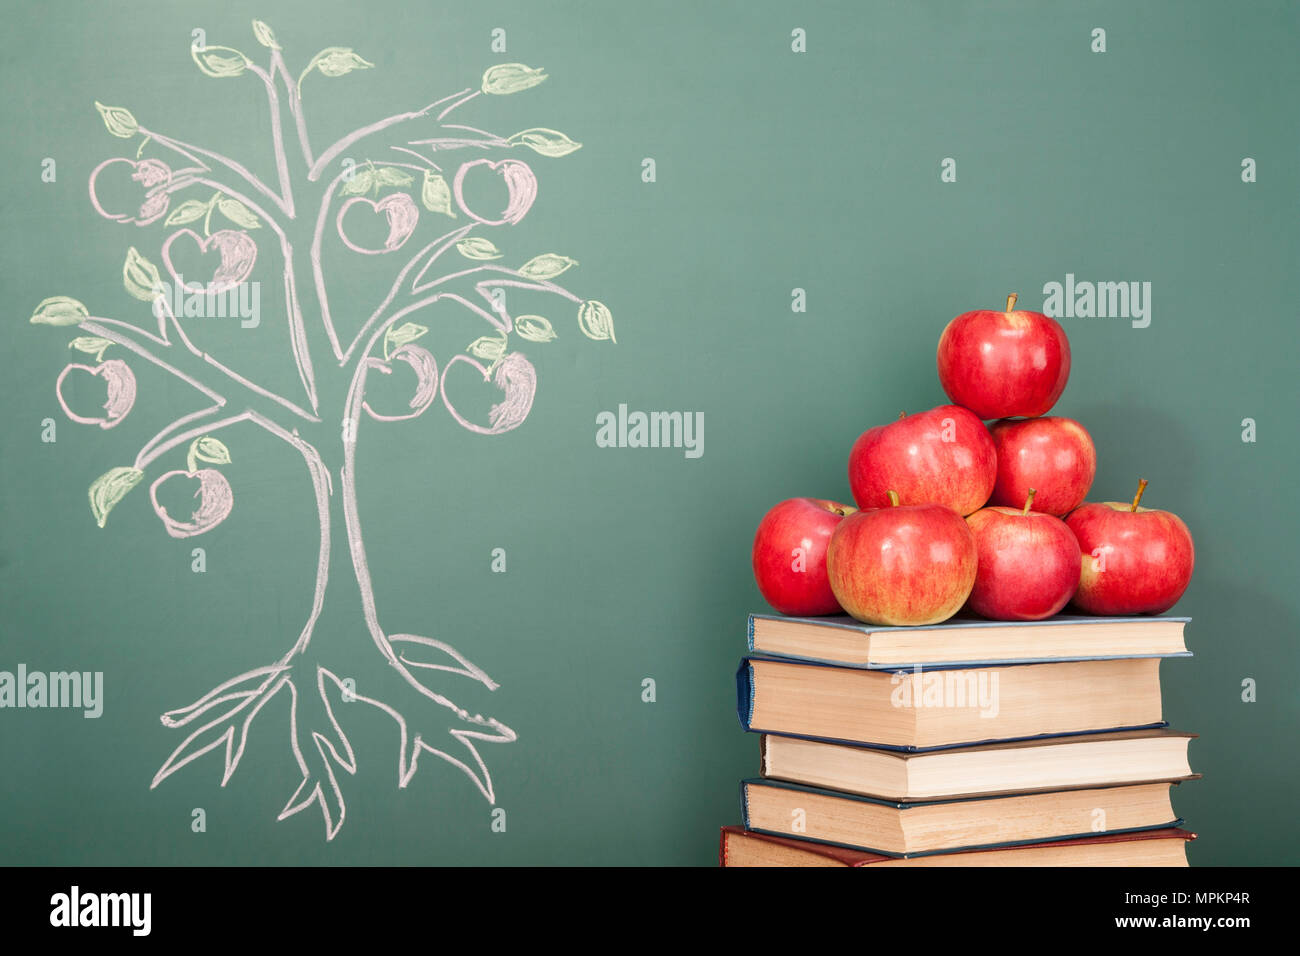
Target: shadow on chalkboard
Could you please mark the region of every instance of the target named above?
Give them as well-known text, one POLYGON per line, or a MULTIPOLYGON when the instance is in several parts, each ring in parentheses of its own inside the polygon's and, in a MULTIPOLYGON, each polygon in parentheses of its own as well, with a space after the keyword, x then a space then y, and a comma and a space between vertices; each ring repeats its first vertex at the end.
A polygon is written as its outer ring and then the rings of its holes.
MULTIPOLYGON (((1187 502, 1188 489, 1195 487, 1198 459, 1184 420, 1164 415, 1149 408, 1109 403, 1072 409, 1069 416, 1081 422, 1092 437, 1097 453, 1097 476, 1087 501, 1131 500, 1141 478, 1149 479, 1151 486, 1143 500, 1144 506, 1176 511, 1187 502)), ((1065 414, 1054 410, 1050 414, 1065 414)))
POLYGON ((1300 842, 1295 830, 1292 768, 1278 758, 1278 729, 1295 723, 1295 697, 1289 680, 1279 681, 1276 675, 1295 672, 1300 659, 1296 638, 1300 625, 1295 611, 1233 571, 1235 565, 1202 549, 1189 591, 1173 612, 1191 616, 1187 642, 1195 657, 1161 666, 1161 680, 1165 714, 1175 728, 1200 735, 1189 752, 1193 766, 1204 778, 1174 791, 1175 808, 1201 838, 1190 857, 1194 865, 1240 865, 1243 860, 1283 866, 1295 858, 1300 842), (1249 807, 1248 812, 1224 812, 1227 807, 1249 807))

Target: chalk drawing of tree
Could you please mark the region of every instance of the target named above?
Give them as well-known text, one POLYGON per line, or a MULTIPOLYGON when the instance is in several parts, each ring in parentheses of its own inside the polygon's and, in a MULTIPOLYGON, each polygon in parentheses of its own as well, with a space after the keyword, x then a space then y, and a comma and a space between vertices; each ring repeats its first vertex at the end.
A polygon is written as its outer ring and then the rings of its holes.
POLYGON ((387 632, 380 622, 358 511, 355 464, 362 417, 386 426, 420 416, 440 400, 456 424, 481 435, 499 435, 521 426, 532 408, 537 380, 533 364, 515 346, 518 340, 539 345, 558 338, 551 321, 539 315, 511 316, 502 291, 520 288, 555 295, 588 339, 615 342, 611 313, 600 301, 581 298, 552 280, 577 263, 565 256, 541 253, 516 269, 493 263, 503 255, 484 233, 522 221, 538 193, 531 166, 515 158, 473 158, 447 168, 433 160, 451 152, 529 150, 544 157, 561 158, 581 145, 552 129, 532 128, 507 137, 447 121, 454 111, 479 97, 513 94, 541 84, 547 75, 522 64, 499 64, 486 70, 478 89, 465 88, 413 112, 396 114, 355 129, 316 155, 311 146, 303 86, 374 66, 347 47, 321 49, 295 77, 271 28, 255 19, 253 35, 270 56, 266 67, 230 46, 193 46, 191 57, 208 78, 261 81, 269 107, 276 182, 269 185, 239 161, 144 126, 128 109, 95 103, 110 134, 140 143, 134 155, 108 158, 89 175, 90 202, 101 216, 140 228, 156 224, 166 235, 144 255, 132 244, 123 263, 124 288, 153 314, 142 322, 105 317, 66 295, 47 298, 36 307, 31 323, 80 329, 69 346, 95 358, 97 365, 70 363, 55 382, 59 401, 72 421, 112 429, 130 413, 137 399, 137 382, 126 360, 102 356, 116 347, 197 389, 205 407, 175 419, 139 449, 132 464, 109 469, 88 487, 90 511, 101 529, 115 506, 152 471, 149 499, 166 532, 176 539, 200 535, 221 523, 232 511, 235 494, 219 467, 232 461, 230 449, 217 435, 239 423, 263 429, 295 450, 305 464, 319 520, 319 552, 310 614, 293 643, 277 661, 220 682, 191 703, 162 714, 162 723, 186 735, 161 765, 151 787, 213 750, 224 757, 223 787, 237 770, 260 711, 279 695, 288 699, 290 748, 303 777, 278 819, 319 805, 329 840, 338 833, 347 815, 340 773, 356 774, 357 757, 338 716, 338 702, 370 705, 394 721, 398 786, 409 784, 425 752, 462 770, 491 804, 493 781, 478 746, 516 741, 516 732, 498 720, 460 708, 442 687, 467 679, 494 691, 498 685, 450 644, 422 635, 387 632), (282 265, 284 310, 268 320, 284 323, 302 392, 291 397, 266 388, 193 345, 175 303, 237 296, 267 245, 282 265), (334 567, 352 568, 373 652, 399 674, 414 696, 392 703, 369 696, 307 653, 322 610, 335 552, 334 567), (322 247, 336 237, 352 255, 390 256, 396 263, 390 290, 349 341, 339 335, 331 315, 322 247), (432 353, 416 343, 429 329, 414 319, 441 300, 486 322, 489 330, 440 368, 432 353), (460 413, 448 397, 447 373, 463 363, 502 393, 482 424, 460 413), (391 374, 396 362, 413 369, 418 386, 400 414, 380 414, 365 399, 368 377, 391 374), (64 381, 75 370, 103 378, 108 394, 103 416, 78 415, 65 400, 64 381), (472 210, 464 197, 465 178, 471 174, 498 176, 509 194, 505 209, 493 218, 472 210), (176 272, 172 253, 185 245, 220 257, 210 281, 192 283, 176 272), (159 500, 158 487, 171 480, 197 481, 197 507, 188 518, 173 517, 159 500), (138 184, 139 208, 124 211, 105 204, 99 179, 109 173, 138 184), (368 214, 388 225, 383 245, 358 243, 354 223, 368 214), (317 388, 329 376, 345 407, 322 414, 317 388), (405 256, 422 224, 439 222, 455 226, 405 256), (286 118, 295 130, 301 162, 291 165, 284 134, 286 118), (295 223, 311 238, 307 257, 294 248, 295 223), (166 469, 160 460, 184 447, 185 467, 166 469), (346 152, 393 157, 350 162, 346 152), (431 735, 424 732, 430 713, 441 717, 431 735), (297 218, 311 197, 310 221, 297 218))

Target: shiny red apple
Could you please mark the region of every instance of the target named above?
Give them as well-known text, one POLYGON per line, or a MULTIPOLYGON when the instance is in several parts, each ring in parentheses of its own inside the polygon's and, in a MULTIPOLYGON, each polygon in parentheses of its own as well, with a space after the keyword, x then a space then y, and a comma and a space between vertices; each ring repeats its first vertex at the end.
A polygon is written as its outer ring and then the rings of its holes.
POLYGON ((1070 371, 1070 348, 1064 329, 1053 319, 1041 313, 1014 309, 1016 294, 1008 297, 1006 311, 984 310, 971 311, 955 317, 943 331, 938 345, 937 362, 941 386, 952 400, 985 420, 1015 417, 1037 417, 1048 413, 1064 390, 1070 371))
POLYGON ((997 620, 1034 621, 1053 616, 1062 610, 1074 594, 1079 582, 1080 547, 1073 532, 1058 516, 1030 509, 1036 502, 1035 489, 1029 489, 1022 509, 996 506, 982 509, 966 519, 975 537, 978 559, 976 580, 968 602, 970 609, 981 616, 997 620))
POLYGON ((1189 584, 1194 566, 1194 543, 1186 525, 1176 514, 1138 506, 1147 483, 1144 478, 1132 503, 1120 502, 1088 503, 1074 511, 1066 521, 1081 545, 1081 576, 1072 604, 1086 613, 1098 615, 1128 615, 1159 614, 1168 610, 1180 599, 1189 584))
POLYGON ((999 421, 988 427, 997 452, 997 478, 990 500, 990 505, 1018 508, 1022 506, 1031 488, 1037 490, 1034 502, 1035 511, 1061 517, 1078 507, 1085 499, 1094 479, 1096 470, 1096 451, 1090 435, 1077 421, 1062 417, 1042 418, 999 421))
POLYGON ((795 498, 782 501, 767 512, 758 527, 751 551, 755 578, 762 596, 780 613, 797 616, 815 616, 841 614, 842 610, 830 588, 826 563, 827 548, 834 528, 858 509, 834 501, 810 498, 795 498))
POLYGON ((959 513, 941 504, 898 505, 898 495, 890 491, 891 508, 857 512, 843 519, 832 534, 827 556, 830 585, 837 600, 850 615, 865 623, 900 626, 927 625, 942 622, 957 612, 967 599, 976 580, 977 556, 975 537, 959 513))
POLYGON ((897 421, 867 430, 856 440, 849 457, 849 485, 859 508, 882 508, 889 505, 888 490, 896 491, 903 505, 941 504, 965 516, 984 506, 995 484, 997 464, 994 443, 982 421, 965 408, 945 404, 925 412, 901 416, 897 421))

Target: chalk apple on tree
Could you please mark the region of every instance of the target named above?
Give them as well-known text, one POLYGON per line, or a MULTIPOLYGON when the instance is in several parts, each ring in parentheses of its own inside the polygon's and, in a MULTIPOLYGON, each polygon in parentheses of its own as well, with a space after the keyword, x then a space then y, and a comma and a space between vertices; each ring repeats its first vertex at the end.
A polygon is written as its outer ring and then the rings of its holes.
MULTIPOLYGON (((112 359, 95 366, 73 363, 66 366, 56 380, 56 394, 61 407, 70 419, 81 424, 96 424, 105 430, 114 427, 124 419, 133 407, 137 392, 136 379, 129 366, 121 359, 112 359), (74 373, 86 373, 93 377, 102 378, 106 386, 106 400, 103 404, 104 414, 100 416, 83 416, 74 411, 64 393, 66 383, 70 375, 74 373)), ((98 340, 107 345, 107 340, 98 340)))

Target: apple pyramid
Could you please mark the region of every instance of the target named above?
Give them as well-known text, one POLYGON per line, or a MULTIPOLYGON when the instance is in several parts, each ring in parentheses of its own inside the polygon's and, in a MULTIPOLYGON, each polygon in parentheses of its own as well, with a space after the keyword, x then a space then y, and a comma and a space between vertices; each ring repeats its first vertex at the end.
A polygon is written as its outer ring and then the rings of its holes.
POLYGON ((1096 473, 1096 448, 1084 425, 1069 418, 1047 416, 1064 390, 1072 367, 1069 341, 1062 326, 1044 313, 1015 309, 1014 293, 1003 310, 976 310, 954 317, 940 336, 936 359, 941 386, 953 402, 868 429, 853 444, 848 465, 850 489, 857 507, 819 498, 792 498, 773 506, 758 526, 752 553, 756 582, 764 598, 783 615, 814 616, 844 613, 875 625, 922 626, 943 622, 962 609, 995 620, 1030 621, 1052 617, 1068 605, 1091 615, 1146 615, 1167 612, 1186 591, 1194 565, 1194 545, 1186 524, 1173 513, 1139 506, 1147 482, 1143 479, 1132 502, 1084 503, 1096 473))

